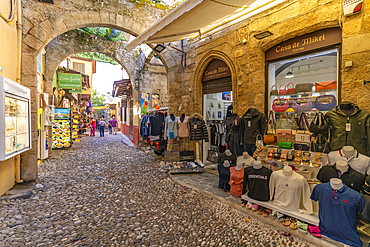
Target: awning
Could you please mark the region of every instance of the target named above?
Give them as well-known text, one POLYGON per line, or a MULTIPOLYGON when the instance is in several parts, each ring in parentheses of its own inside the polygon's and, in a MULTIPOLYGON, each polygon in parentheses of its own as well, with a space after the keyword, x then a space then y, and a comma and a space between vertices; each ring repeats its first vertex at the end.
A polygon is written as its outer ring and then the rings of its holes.
POLYGON ((132 41, 128 44, 127 49, 130 50, 143 43, 163 43, 177 41, 184 39, 197 37, 228 24, 232 25, 236 23, 244 20, 265 10, 283 2, 287 0, 186 0, 177 7, 155 23, 132 41))

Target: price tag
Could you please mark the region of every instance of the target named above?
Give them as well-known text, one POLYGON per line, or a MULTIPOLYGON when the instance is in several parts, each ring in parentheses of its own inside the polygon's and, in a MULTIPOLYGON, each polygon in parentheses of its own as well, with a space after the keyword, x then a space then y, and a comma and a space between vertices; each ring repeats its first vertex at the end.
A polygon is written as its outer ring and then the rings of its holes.
POLYGON ((346 123, 346 131, 349 132, 351 131, 351 123, 346 123))
POLYGON ((194 125, 194 129, 197 129, 197 125, 194 125))
POLYGON ((248 127, 251 127, 251 121, 248 121, 248 127))

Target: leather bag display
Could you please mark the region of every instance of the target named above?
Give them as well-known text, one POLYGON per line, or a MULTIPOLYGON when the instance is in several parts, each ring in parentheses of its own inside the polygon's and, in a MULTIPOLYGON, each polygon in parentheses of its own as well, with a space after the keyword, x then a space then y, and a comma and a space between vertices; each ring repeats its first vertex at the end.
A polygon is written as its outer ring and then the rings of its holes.
POLYGON ((335 79, 334 81, 330 81, 320 82, 315 83, 315 91, 322 91, 334 89, 337 89, 337 82, 335 79))
POLYGON ((327 136, 329 131, 329 124, 324 114, 320 112, 318 112, 315 116, 313 120, 310 124, 310 132, 314 134, 315 136, 321 134, 325 136, 327 136))
POLYGON ((262 146, 264 146, 263 138, 261 134, 258 134, 256 138, 256 144, 255 144, 257 147, 262 146))
POLYGON ((311 92, 312 90, 312 88, 313 84, 311 83, 299 83, 301 84, 296 84, 295 89, 295 93, 304 92, 311 92))
POLYGON ((277 137, 288 138, 292 136, 292 129, 290 128, 290 124, 287 117, 286 112, 284 112, 283 118, 279 120, 279 124, 277 130, 276 129, 277 137), (284 118, 285 120, 287 125, 287 129, 283 129, 281 126, 283 121, 284 118))
POLYGON ((293 146, 295 150, 308 151, 309 151, 309 144, 304 143, 300 143, 296 142, 293 146))
POLYGON ((293 107, 294 111, 299 112, 310 111, 312 107, 312 102, 310 98, 297 98, 299 99, 294 99, 292 105, 292 109, 293 107), (298 100, 299 101, 303 101, 301 100, 307 100, 307 103, 303 104, 299 104, 298 100))
POLYGON ((278 144, 279 148, 284 149, 292 149, 292 143, 290 142, 279 142, 278 144))
POLYGON ((286 88, 287 94, 294 94, 295 93, 295 89, 293 83, 288 83, 290 84, 287 84, 286 88))
POLYGON ((278 90, 279 95, 283 95, 287 93, 286 90, 286 86, 283 84, 279 86, 279 92, 278 90))
POLYGON ((322 111, 327 111, 331 110, 336 107, 337 103, 336 97, 333 95, 324 95, 316 97, 314 105, 317 110, 322 111), (321 103, 324 101, 328 102, 330 103, 321 103))
POLYGON ((285 112, 289 107, 289 103, 288 99, 280 98, 278 99, 276 99, 273 101, 272 108, 274 112, 285 112), (281 105, 280 101, 282 101, 286 103, 283 105, 281 105))
POLYGON ((302 111, 298 124, 298 126, 295 137, 295 141, 299 143, 310 143, 311 141, 311 137, 310 130, 308 126, 308 123, 306 114, 303 112, 302 111), (300 127, 302 120, 303 122, 303 132, 299 132, 299 125, 300 127), (308 129, 308 133, 306 133, 306 128, 308 129))
POLYGON ((322 143, 321 139, 324 139, 322 135, 318 135, 311 143, 311 150, 312 152, 329 153, 331 150, 329 141, 325 137, 324 143, 322 143))
POLYGON ((208 154, 206 160, 214 163, 219 163, 220 157, 221 156, 220 152, 219 152, 212 150, 208 150, 208 154))
POLYGON ((264 139, 264 143, 271 145, 275 145, 277 144, 276 127, 274 118, 273 113, 273 111, 270 111, 267 126, 266 124, 264 139), (270 124, 273 123, 274 133, 275 131, 275 133, 271 135, 267 134, 268 129, 268 125, 270 124))
POLYGON ((278 95, 278 91, 276 85, 273 85, 271 88, 270 95, 278 95))

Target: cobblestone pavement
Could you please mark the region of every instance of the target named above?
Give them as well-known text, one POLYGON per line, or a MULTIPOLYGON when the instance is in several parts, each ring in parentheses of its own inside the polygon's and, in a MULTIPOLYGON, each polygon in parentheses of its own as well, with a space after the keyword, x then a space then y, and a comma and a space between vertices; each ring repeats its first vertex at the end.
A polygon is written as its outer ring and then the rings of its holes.
POLYGON ((80 143, 74 144, 72 148, 45 162, 40 165, 38 183, 44 186, 33 191, 32 199, 2 200, 0 206, 0 246, 249 246, 309 246, 300 239, 281 236, 281 232, 269 226, 247 218, 241 212, 176 183, 166 174, 159 170, 159 161, 146 153, 123 144, 120 136, 107 136, 103 138, 84 137, 80 143))

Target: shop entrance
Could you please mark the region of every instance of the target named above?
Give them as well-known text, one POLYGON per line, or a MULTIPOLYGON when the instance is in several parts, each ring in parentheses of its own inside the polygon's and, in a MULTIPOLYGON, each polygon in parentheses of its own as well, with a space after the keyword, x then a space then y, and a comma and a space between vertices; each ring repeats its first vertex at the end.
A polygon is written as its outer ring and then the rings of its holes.
POLYGON ((209 142, 203 141, 203 163, 206 165, 211 165, 216 164, 215 161, 210 161, 207 157, 209 152, 217 152, 222 153, 226 148, 226 119, 231 115, 233 107, 232 80, 230 69, 226 63, 219 59, 215 59, 210 62, 205 71, 202 79, 203 89, 203 117, 207 126, 209 137, 209 142))

